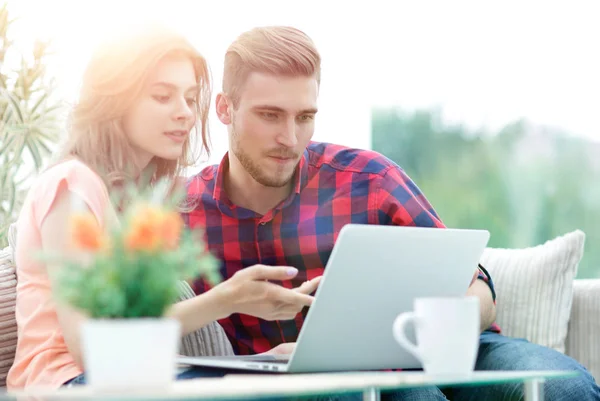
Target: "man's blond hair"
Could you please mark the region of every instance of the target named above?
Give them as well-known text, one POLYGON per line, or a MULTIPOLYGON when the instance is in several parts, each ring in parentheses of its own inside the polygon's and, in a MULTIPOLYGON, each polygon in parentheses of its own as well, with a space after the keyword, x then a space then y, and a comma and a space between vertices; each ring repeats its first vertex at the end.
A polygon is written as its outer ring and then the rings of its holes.
POLYGON ((268 27, 259 27, 243 33, 229 46, 225 56, 223 82, 223 91, 232 100, 234 107, 238 107, 241 91, 249 73, 257 72, 290 77, 298 76, 315 77, 320 84, 320 70, 321 58, 311 38, 303 32, 296 28, 283 26, 270 26, 268 27))

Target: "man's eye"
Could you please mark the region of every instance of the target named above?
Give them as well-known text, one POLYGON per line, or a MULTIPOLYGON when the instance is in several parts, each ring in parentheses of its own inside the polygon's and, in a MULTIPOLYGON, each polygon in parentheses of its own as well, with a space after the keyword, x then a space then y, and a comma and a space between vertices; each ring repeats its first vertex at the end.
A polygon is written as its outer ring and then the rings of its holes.
POLYGON ((301 115, 300 117, 300 121, 305 122, 312 121, 314 119, 314 115, 306 114, 308 115, 301 115))
POLYGON ((277 114, 276 113, 268 112, 262 112, 261 115, 264 119, 269 120, 274 120, 277 118, 277 114))

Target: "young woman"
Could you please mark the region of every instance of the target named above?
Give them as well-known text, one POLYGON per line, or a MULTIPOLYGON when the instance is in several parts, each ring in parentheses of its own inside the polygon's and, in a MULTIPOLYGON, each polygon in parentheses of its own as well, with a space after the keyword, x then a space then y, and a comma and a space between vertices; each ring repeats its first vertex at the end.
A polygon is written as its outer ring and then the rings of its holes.
MULTIPOLYGON (((85 71, 78 101, 73 109, 67 139, 57 162, 41 173, 29 192, 17 223, 16 261, 18 278, 16 308, 18 328, 18 341, 15 360, 8 374, 7 385, 10 390, 32 386, 59 387, 67 383, 82 381, 85 369, 80 347, 79 328, 85 316, 78 311, 54 302, 52 281, 53 271, 61 267, 42 264, 31 256, 38 250, 68 251, 67 222, 73 201, 88 208, 103 227, 119 217, 110 202, 110 193, 129 180, 135 180, 147 171, 153 171, 151 183, 165 177, 175 180, 185 167, 195 162, 190 144, 194 142, 192 136, 199 135, 202 149, 208 152, 208 129, 207 118, 211 94, 207 62, 185 38, 164 28, 151 27, 99 47, 91 59, 85 71)), ((181 320, 184 335, 233 313, 244 313, 267 319, 291 319, 313 299, 310 295, 318 283, 314 281, 292 290, 271 284, 268 280, 288 279, 298 273, 294 268, 282 267, 251 266, 201 296, 173 305, 168 314, 181 320)))

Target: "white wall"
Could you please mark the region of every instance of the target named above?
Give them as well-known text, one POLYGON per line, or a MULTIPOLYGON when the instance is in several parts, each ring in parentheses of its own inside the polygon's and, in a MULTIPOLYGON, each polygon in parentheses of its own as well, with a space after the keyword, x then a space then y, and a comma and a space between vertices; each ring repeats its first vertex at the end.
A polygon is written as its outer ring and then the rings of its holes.
MULTIPOLYGON (((375 105, 397 105, 408 108, 440 106, 449 120, 494 130, 515 119, 525 117, 536 123, 558 126, 574 134, 600 140, 600 73, 600 54, 597 50, 600 26, 597 22, 599 6, 594 0, 572 0, 568 2, 549 2, 541 0, 506 0, 502 2, 424 0, 372 0, 337 2, 322 0, 285 1, 281 0, 251 0, 208 1, 178 0, 149 2, 138 0, 89 0, 76 2, 67 0, 9 0, 9 6, 23 16, 16 37, 24 46, 36 36, 53 37, 57 48, 56 63, 48 67, 58 76, 62 92, 69 98, 75 98, 78 80, 91 48, 110 29, 142 19, 157 19, 178 27, 188 35, 209 60, 217 90, 220 86, 223 55, 228 44, 240 33, 257 25, 288 24, 304 30, 314 39, 323 57, 323 76, 315 139, 365 148, 370 144, 370 106, 375 105)), ((213 111, 211 125, 214 148, 212 162, 218 160, 225 150, 225 131, 219 124, 213 111)))

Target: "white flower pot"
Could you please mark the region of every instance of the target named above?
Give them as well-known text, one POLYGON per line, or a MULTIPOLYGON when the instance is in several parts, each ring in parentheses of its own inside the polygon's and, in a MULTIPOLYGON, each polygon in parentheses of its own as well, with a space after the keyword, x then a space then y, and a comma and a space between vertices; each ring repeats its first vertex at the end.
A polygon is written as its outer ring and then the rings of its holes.
POLYGON ((165 388, 171 385, 175 378, 176 372, 176 358, 180 341, 181 329, 180 324, 177 320, 168 318, 142 318, 138 319, 90 319, 83 324, 82 331, 82 341, 86 380, 88 384, 96 390, 105 391, 115 391, 130 390, 134 388, 165 388))

